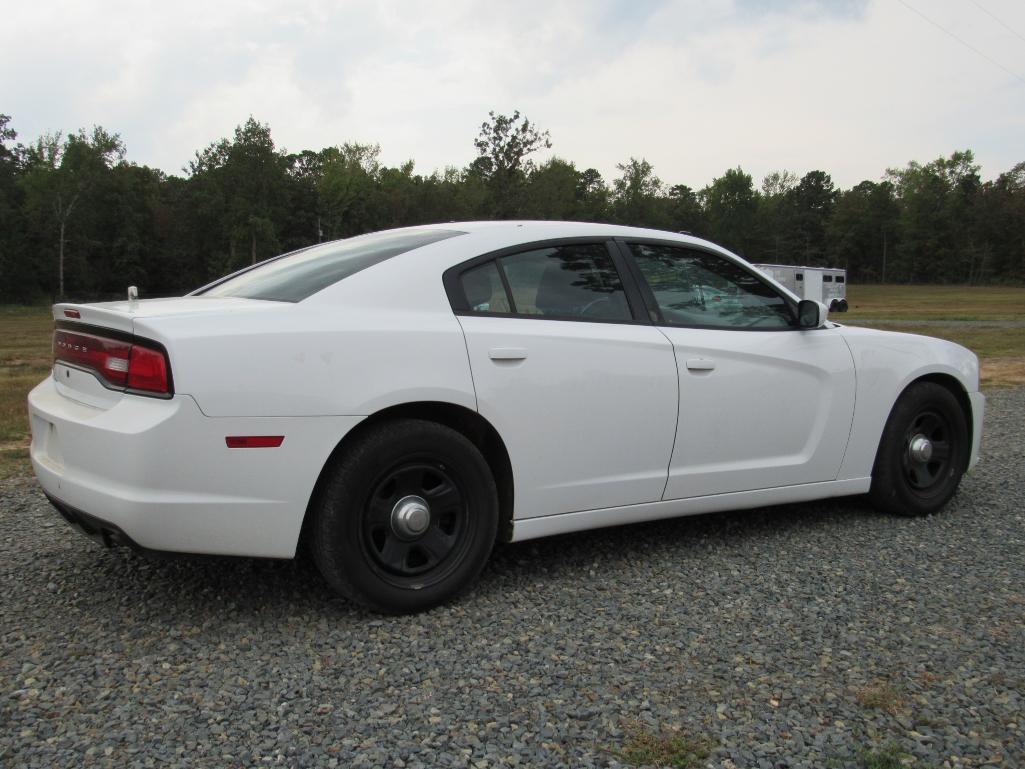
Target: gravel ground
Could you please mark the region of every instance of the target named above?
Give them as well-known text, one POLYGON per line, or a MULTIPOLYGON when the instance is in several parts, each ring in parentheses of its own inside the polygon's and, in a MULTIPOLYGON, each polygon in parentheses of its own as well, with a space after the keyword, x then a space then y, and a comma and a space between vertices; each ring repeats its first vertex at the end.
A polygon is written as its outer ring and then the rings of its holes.
POLYGON ((109 766, 616 766, 633 730, 675 730, 711 747, 697 767, 867 767, 876 750, 916 767, 1025 766, 1025 437, 1025 389, 991 394, 983 459, 946 512, 926 520, 877 515, 856 499, 684 519, 499 547, 477 588, 460 602, 413 618, 370 616, 331 596, 308 564, 237 559, 152 561, 122 550, 105 551, 67 528, 29 480, 0 486, 0 767, 109 766))

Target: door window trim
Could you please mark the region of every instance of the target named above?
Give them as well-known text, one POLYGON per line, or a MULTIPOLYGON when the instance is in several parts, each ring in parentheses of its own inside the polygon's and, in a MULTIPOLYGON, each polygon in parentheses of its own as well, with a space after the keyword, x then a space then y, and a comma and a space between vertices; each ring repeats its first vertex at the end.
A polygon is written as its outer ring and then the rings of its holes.
POLYGON ((665 239, 650 238, 617 237, 612 239, 618 248, 624 261, 629 265, 632 279, 642 286, 641 294, 644 298, 646 310, 651 317, 654 325, 675 328, 735 331, 748 332, 777 332, 810 331, 819 329, 804 329, 797 325, 797 303, 786 294, 781 292, 756 270, 725 254, 697 244, 665 239), (794 325, 786 327, 746 327, 699 324, 685 324, 667 321, 664 317, 651 288, 639 267, 630 248, 630 244, 672 247, 686 251, 693 251, 726 260, 753 277, 783 299, 793 318, 794 325))
POLYGON ((479 317, 514 318, 523 320, 598 323, 629 325, 652 325, 652 320, 648 318, 646 305, 629 263, 613 239, 606 236, 585 236, 549 239, 513 245, 483 254, 446 269, 442 276, 443 284, 454 314, 458 316, 479 317), (509 307, 515 309, 511 288, 500 260, 502 257, 565 245, 604 245, 621 282, 631 315, 630 319, 586 318, 575 316, 534 315, 517 312, 478 312, 471 309, 462 287, 461 278, 465 272, 488 262, 495 263, 505 291, 509 307))

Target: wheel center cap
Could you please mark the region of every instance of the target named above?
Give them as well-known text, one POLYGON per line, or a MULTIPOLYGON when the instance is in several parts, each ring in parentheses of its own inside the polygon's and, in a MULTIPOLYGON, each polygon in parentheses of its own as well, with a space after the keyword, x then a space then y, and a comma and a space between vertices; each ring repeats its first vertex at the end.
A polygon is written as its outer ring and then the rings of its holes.
POLYGON ((909 442, 909 455, 912 460, 919 463, 928 463, 932 457, 933 451, 933 446, 930 440, 922 435, 917 435, 909 442))
POLYGON ((428 503, 422 497, 411 495, 402 498, 395 503, 391 516, 391 526, 397 536, 408 539, 419 537, 428 529, 431 521, 430 509, 428 503))

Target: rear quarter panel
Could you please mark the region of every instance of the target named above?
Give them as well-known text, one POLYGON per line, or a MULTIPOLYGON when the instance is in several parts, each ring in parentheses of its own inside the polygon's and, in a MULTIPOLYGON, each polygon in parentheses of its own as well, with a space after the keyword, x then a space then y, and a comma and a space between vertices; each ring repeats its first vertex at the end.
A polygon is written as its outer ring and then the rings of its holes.
POLYGON ((230 316, 216 319, 176 318, 137 320, 137 333, 165 341, 169 352, 177 392, 193 396, 204 414, 217 417, 270 416, 367 415, 397 403, 420 400, 452 402, 472 409, 476 407, 462 333, 454 316, 414 310, 397 311, 370 307, 304 305, 300 303, 263 317, 230 316))
POLYGON ((463 333, 445 294, 441 275, 446 267, 502 241, 498 233, 479 236, 459 236, 400 255, 356 273, 298 303, 252 302, 247 307, 213 317, 168 316, 136 319, 136 334, 156 338, 168 347, 177 392, 190 394, 208 416, 266 416, 369 415, 390 406, 416 401, 437 401, 477 409, 463 333))

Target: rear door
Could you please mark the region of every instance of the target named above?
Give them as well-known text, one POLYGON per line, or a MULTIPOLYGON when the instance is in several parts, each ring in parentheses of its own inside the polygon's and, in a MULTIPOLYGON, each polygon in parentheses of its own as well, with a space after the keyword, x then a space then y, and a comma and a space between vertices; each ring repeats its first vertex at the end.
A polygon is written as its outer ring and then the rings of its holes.
POLYGON ((855 381, 852 355, 837 328, 797 329, 791 303, 753 270, 724 256, 665 243, 623 243, 660 330, 672 341, 680 377, 680 404, 677 432, 665 496, 666 500, 834 480, 842 461, 853 417, 855 381), (700 300, 692 287, 701 285, 700 300))
POLYGON ((483 257, 449 271, 445 280, 465 334, 479 412, 494 425, 507 445, 514 473, 516 518, 522 518, 658 501, 664 492, 677 421, 678 380, 672 344, 643 315, 640 298, 633 286, 625 286, 616 263, 622 260, 612 244, 595 240, 538 244, 483 257))

